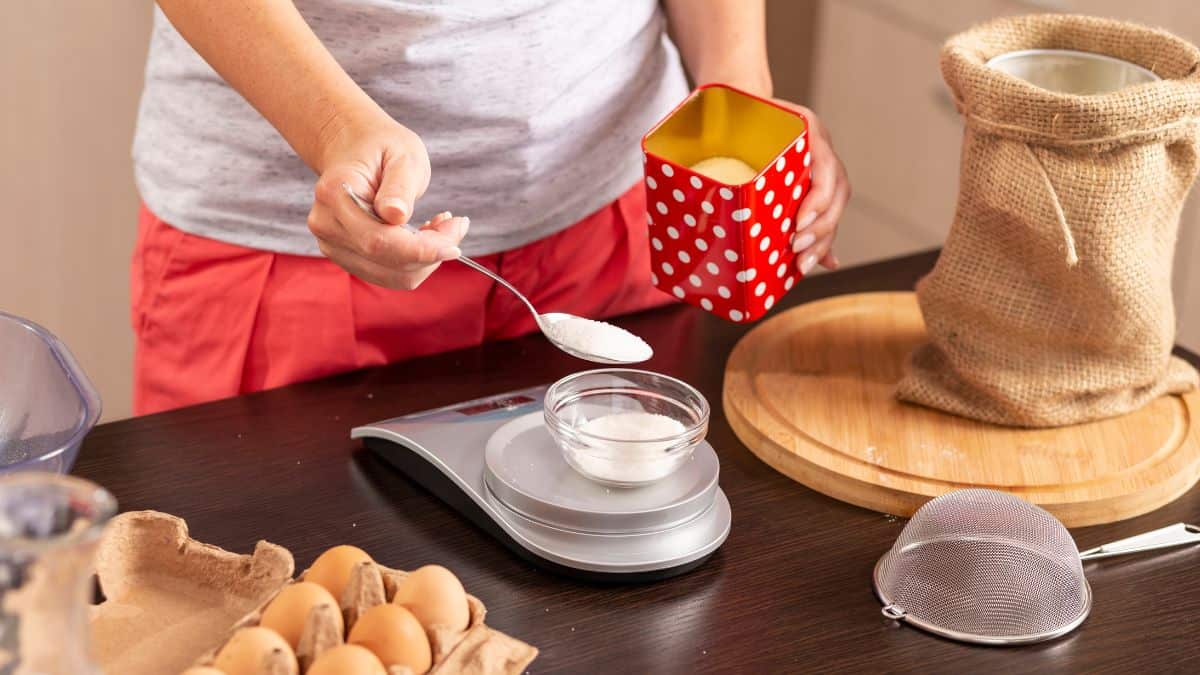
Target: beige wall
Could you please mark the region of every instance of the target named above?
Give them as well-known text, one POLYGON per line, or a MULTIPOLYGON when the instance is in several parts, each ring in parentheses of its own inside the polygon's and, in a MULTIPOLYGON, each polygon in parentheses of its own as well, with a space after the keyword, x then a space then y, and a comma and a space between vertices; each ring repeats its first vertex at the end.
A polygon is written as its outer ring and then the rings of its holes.
POLYGON ((5 82, 3 120, 0 126, 0 202, 5 210, 0 230, 0 309, 43 323, 68 344, 102 392, 106 420, 129 415, 132 341, 128 318, 128 259, 135 233, 137 200, 131 177, 129 150, 148 36, 151 4, 148 0, 55 0, 47 2, 0 2, 0 82, 5 82))

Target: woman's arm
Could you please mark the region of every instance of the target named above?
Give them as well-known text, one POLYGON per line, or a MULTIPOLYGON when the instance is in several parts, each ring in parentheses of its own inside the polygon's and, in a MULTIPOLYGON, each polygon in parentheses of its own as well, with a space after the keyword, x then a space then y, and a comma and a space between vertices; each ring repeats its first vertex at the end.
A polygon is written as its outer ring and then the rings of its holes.
MULTIPOLYGON (((767 56, 765 26, 765 0, 662 0, 667 11, 670 33, 680 51, 685 67, 697 84, 717 82, 724 83, 763 97, 772 97, 773 89, 767 56)), ((837 268, 838 262, 831 250, 838 222, 850 195, 850 185, 844 167, 833 150, 828 132, 813 110, 785 101, 778 101, 802 112, 809 121, 810 150, 812 157, 812 189, 797 210, 793 244, 800 269, 807 274, 819 263, 828 268, 837 268)))
POLYGON ((386 119, 387 115, 360 89, 339 65, 313 32, 290 0, 159 0, 159 5, 181 35, 218 73, 272 124, 311 168, 319 174, 323 167, 323 147, 346 126, 370 122, 372 117, 386 119))
POLYGON ((405 225, 411 216, 416 199, 423 194, 430 180, 429 158, 419 136, 391 118, 344 71, 307 24, 291 0, 157 0, 165 15, 194 49, 273 126, 319 176, 308 224, 325 256, 362 279, 391 288, 414 288, 443 261, 460 255, 457 246, 468 228, 464 218, 440 218, 416 232, 380 224, 358 210, 341 188, 343 182, 374 204, 376 210, 390 225, 405 225))
POLYGON ((687 70, 697 84, 716 82, 728 84, 756 95, 769 98, 773 95, 773 85, 768 64, 765 31, 765 0, 664 0, 670 35, 678 47, 687 70))

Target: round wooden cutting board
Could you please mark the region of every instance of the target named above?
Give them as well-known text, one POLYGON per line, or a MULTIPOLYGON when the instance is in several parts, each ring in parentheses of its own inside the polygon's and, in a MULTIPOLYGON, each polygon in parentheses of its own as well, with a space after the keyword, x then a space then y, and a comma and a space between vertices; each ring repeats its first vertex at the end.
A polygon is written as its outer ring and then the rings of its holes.
POLYGON ((736 346, 725 369, 724 408, 733 430, 758 457, 784 474, 829 496, 875 510, 908 517, 929 498, 960 488, 985 487, 1007 491, 1047 508, 1069 527, 1112 522, 1148 512, 1178 497, 1200 479, 1200 430, 1195 422, 1200 405, 1200 393, 1163 397, 1127 416, 1055 429, 1016 429, 981 423, 898 401, 893 394, 911 350, 925 340, 924 324, 913 293, 873 293, 842 296, 803 305, 772 318, 750 332, 736 346))

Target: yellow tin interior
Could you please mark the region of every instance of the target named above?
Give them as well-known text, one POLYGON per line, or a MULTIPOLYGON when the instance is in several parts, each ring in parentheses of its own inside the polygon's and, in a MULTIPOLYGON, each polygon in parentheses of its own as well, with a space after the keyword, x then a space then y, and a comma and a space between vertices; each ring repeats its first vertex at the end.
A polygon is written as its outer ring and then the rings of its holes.
POLYGON ((746 163, 759 173, 805 130, 806 124, 802 117, 774 105, 720 85, 713 85, 697 91, 674 113, 646 136, 643 146, 647 152, 678 165, 688 167, 706 158, 718 156, 733 157, 746 163))

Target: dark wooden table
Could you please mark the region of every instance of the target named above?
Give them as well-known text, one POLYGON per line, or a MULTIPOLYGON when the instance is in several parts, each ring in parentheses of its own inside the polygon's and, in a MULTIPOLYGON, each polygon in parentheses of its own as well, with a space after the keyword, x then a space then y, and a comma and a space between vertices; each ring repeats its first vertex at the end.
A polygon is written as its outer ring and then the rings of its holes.
MULTIPOLYGON (((1200 671, 1197 607, 1200 600, 1200 551, 1186 550, 1093 563, 1086 568, 1097 599, 1091 616, 1077 632, 1056 642, 1023 648, 985 648, 960 645, 884 622, 870 587, 871 566, 899 534, 903 521, 834 501, 774 473, 743 447, 727 425, 719 404, 725 358, 747 327, 731 325, 684 306, 627 317, 620 324, 646 337, 659 353, 647 367, 690 381, 714 403, 709 438, 722 460, 722 484, 733 508, 733 527, 727 542, 709 562, 686 576, 646 586, 595 586, 569 581, 531 568, 418 486, 395 473, 347 437, 351 426, 554 380, 584 367, 535 336, 101 426, 88 437, 75 472, 107 486, 125 509, 156 509, 183 516, 197 539, 246 553, 260 537, 290 548, 300 569, 329 545, 357 544, 391 567, 410 568, 433 561, 449 566, 489 608, 489 623, 542 649, 530 672, 625 673, 859 671, 994 672, 1200 671)), ((843 293, 910 288, 936 259, 930 253, 813 278, 800 284, 776 312, 802 302, 843 293)), ((1176 521, 1200 522, 1200 489, 1156 512, 1127 522, 1075 531, 1081 549, 1176 521)))

